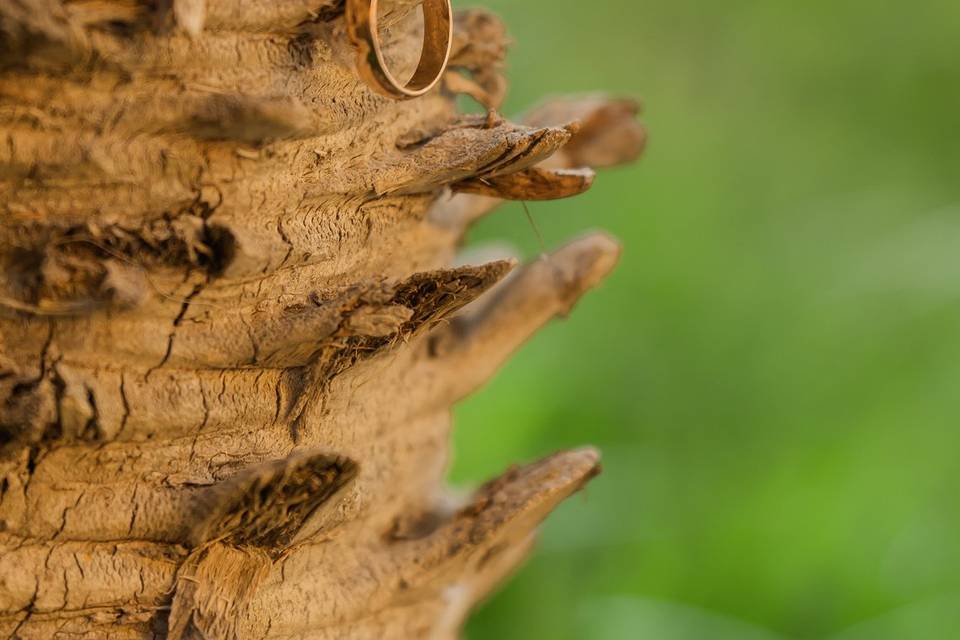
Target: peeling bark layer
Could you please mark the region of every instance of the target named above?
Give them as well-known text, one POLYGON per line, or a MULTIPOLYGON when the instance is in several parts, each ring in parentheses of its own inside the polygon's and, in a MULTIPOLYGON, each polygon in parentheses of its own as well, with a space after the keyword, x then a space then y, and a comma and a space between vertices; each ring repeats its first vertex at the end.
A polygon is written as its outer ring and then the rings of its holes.
MULTIPOLYGON (((443 490, 452 405, 481 385, 542 323, 562 314, 614 267, 620 247, 606 235, 585 236, 524 267, 511 260, 453 267, 466 228, 505 199, 550 199, 576 195, 591 187, 595 169, 633 160, 646 141, 632 102, 599 96, 553 100, 511 123, 495 113, 504 96, 505 30, 496 17, 477 9, 457 14, 451 64, 438 91, 407 103, 385 100, 361 83, 344 30, 342 1, 188 0, 8 0, 0 5, 0 634, 13 638, 453 638, 470 610, 522 561, 545 514, 599 471, 596 451, 568 451, 506 473, 461 502, 443 490), (467 94, 489 108, 487 116, 463 115, 454 106, 458 94, 467 94)), ((419 50, 416 0, 395 0, 384 7, 387 38, 397 67, 413 70, 419 50)))

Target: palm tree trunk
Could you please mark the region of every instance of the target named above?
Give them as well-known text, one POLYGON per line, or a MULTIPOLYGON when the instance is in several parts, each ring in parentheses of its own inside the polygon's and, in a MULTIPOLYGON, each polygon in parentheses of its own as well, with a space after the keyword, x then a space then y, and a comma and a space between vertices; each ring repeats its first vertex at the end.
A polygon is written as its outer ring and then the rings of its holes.
MULTIPOLYGON (((545 514, 598 472, 598 454, 591 449, 565 452, 505 473, 462 502, 443 492, 452 405, 479 386, 544 322, 565 312, 617 262, 618 245, 605 235, 587 235, 522 268, 509 260, 453 267, 466 228, 503 199, 544 199, 574 195, 590 186, 593 168, 631 160, 645 140, 634 103, 597 96, 553 101, 529 113, 521 124, 456 111, 456 94, 467 93, 493 110, 504 97, 505 30, 496 17, 478 10, 457 14, 452 62, 439 90, 402 103, 381 97, 360 80, 344 29, 342 0, 4 0, 0 5, 0 631, 11 638, 453 638, 471 608, 519 564, 545 514)), ((397 64, 411 69, 420 50, 415 0, 388 4, 385 19, 397 64)))

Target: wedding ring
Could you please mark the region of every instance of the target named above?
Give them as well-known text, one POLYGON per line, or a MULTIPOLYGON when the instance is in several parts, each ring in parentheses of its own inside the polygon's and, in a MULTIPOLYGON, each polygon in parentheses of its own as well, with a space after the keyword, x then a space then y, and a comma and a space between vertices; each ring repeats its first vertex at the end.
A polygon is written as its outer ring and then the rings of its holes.
POLYGON ((419 63, 411 78, 405 84, 401 84, 387 66, 378 33, 378 0, 346 0, 346 25, 349 36, 359 51, 359 68, 361 75, 369 85, 383 95, 399 99, 408 99, 423 95, 436 85, 446 68, 451 51, 453 18, 450 0, 423 0, 422 5, 424 25, 424 34, 419 63))

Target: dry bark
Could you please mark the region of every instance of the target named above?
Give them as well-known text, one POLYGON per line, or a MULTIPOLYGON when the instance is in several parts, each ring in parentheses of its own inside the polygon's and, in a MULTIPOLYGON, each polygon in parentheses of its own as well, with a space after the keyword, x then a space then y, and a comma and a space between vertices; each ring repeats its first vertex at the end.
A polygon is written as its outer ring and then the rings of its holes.
MULTIPOLYGON (((574 195, 591 186, 594 169, 634 159, 644 143, 634 103, 599 96, 551 101, 519 122, 457 113, 455 95, 465 92, 494 110, 504 97, 505 30, 496 17, 478 9, 457 14, 453 58, 442 88, 410 102, 379 97, 358 79, 338 0, 4 0, 0 5, 0 524, 0 633, 12 638, 452 638, 470 609, 520 563, 543 516, 598 472, 598 453, 589 449, 565 452, 507 472, 461 502, 443 490, 452 404, 480 386, 542 323, 564 313, 614 266, 620 249, 607 235, 587 235, 520 269, 511 260, 452 267, 467 227, 503 199, 545 199, 574 195)), ((395 62, 411 69, 419 51, 414 0, 398 0, 386 9, 395 62)))

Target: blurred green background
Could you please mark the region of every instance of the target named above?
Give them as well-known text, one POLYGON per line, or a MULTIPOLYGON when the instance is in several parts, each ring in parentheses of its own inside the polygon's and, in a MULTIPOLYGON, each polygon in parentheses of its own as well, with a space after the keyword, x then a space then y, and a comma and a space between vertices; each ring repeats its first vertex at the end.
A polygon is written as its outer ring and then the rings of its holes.
MULTIPOLYGON (((606 472, 547 521, 537 554, 505 589, 479 611, 466 630, 470 640, 496 638, 709 640, 795 638, 862 640, 960 638, 960 4, 955 0, 879 3, 862 0, 483 0, 506 19, 516 42, 510 57, 511 96, 504 112, 517 113, 549 94, 602 90, 643 97, 652 141, 641 164, 602 173, 592 191, 572 200, 530 205, 549 246, 589 228, 603 227, 622 239, 626 250, 618 271, 565 321, 553 323, 525 347, 491 384, 457 409, 455 481, 466 486, 500 472, 507 464, 588 442, 601 447, 606 472)), ((471 236, 471 244, 507 240, 534 257, 538 244, 518 205, 509 205, 483 221, 471 236)))

